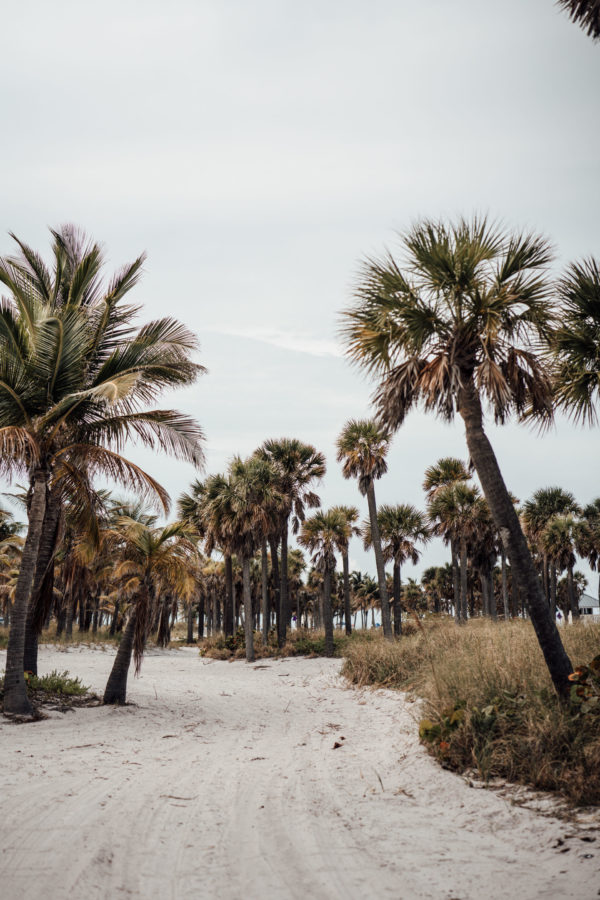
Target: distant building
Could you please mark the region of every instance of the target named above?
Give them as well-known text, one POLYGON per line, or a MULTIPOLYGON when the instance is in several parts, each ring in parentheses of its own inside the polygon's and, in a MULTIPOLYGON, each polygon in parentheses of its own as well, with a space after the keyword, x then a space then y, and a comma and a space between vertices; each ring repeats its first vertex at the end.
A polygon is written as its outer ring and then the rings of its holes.
POLYGON ((596 597, 594 597, 587 593, 583 593, 579 600, 579 609, 581 615, 592 616, 600 616, 600 600, 596 597))

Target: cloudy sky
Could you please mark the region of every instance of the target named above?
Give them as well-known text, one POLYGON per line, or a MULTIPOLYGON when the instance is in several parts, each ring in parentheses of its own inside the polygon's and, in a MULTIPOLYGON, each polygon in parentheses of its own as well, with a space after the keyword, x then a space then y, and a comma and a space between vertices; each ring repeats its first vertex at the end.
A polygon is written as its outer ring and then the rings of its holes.
MULTIPOLYGON (((106 0, 101 4, 24 0, 3 9, 0 251, 10 252, 9 229, 40 249, 48 247, 48 226, 74 221, 105 244, 110 268, 148 251, 145 278, 135 294, 149 316, 176 315, 199 333, 207 374, 195 387, 168 400, 196 416, 206 431, 208 470, 222 470, 233 453, 249 453, 267 437, 293 435, 313 443, 328 456, 328 474, 320 489, 324 503, 355 502, 367 510, 354 485, 343 482, 333 451, 335 436, 348 418, 368 414, 370 387, 343 359, 335 331, 361 257, 394 246, 395 233, 420 217, 486 212, 511 227, 539 229, 555 243, 558 265, 600 250, 600 127, 598 113, 600 50, 548 0, 506 0, 502 4, 468 0, 369 0, 324 0, 299 3, 288 0, 160 0, 106 0)), ((584 503, 599 494, 598 433, 561 423, 543 439, 515 425, 490 432, 510 489, 523 500, 540 486, 560 483, 584 503)), ((422 503, 422 470, 442 455, 465 455, 463 429, 414 414, 394 440, 389 473, 378 485, 380 501, 422 503)), ((131 452, 177 496, 194 474, 187 466, 136 450, 131 452)), ((443 547, 431 545, 424 554, 423 565, 444 561, 443 547)), ((355 567, 374 568, 357 543, 352 552, 355 567)))

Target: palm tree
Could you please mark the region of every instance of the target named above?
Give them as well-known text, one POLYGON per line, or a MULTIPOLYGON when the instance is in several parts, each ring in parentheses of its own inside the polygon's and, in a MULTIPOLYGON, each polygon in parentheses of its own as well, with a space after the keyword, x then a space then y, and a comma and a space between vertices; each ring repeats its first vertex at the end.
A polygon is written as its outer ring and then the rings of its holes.
POLYGON ((567 570, 567 593, 572 616, 574 621, 579 619, 579 607, 574 585, 575 547, 575 539, 576 521, 571 514, 553 516, 546 525, 541 535, 541 544, 551 563, 551 608, 552 614, 556 616, 557 596, 557 579, 558 573, 567 570))
MULTIPOLYGON (((425 471, 423 485, 427 500, 431 501, 438 491, 446 485, 469 481, 470 475, 467 465, 461 460, 454 457, 445 457, 438 460, 435 464, 428 467, 425 471)), ((454 603, 455 609, 459 609, 460 597, 460 578, 458 556, 458 547, 452 537, 450 543, 454 593, 454 603)))
POLYGON ((572 21, 579 25, 593 40, 600 40, 600 0, 557 0, 558 5, 568 13, 572 21))
MULTIPOLYGON (((415 543, 428 541, 430 534, 424 514, 409 504, 399 504, 394 506, 382 505, 377 515, 384 560, 393 563, 393 588, 394 634, 398 637, 402 632, 401 618, 401 567, 408 559, 415 565, 421 556, 415 543)), ((363 533, 365 549, 372 547, 372 535, 369 521, 363 524, 363 533)))
POLYGON ((455 482, 442 487, 435 493, 428 506, 428 516, 432 525, 433 533, 442 537, 446 543, 450 543, 459 548, 460 588, 460 598, 455 610, 456 623, 467 622, 467 570, 468 548, 475 532, 478 504, 481 498, 477 488, 462 482, 455 482))
POLYGON ((81 472, 90 483, 96 474, 112 477, 135 489, 158 496, 166 508, 167 495, 153 479, 120 454, 125 440, 137 437, 148 446, 157 446, 197 465, 202 464, 201 431, 193 420, 169 409, 148 411, 143 408, 166 388, 191 383, 203 370, 189 358, 197 343, 194 336, 173 319, 162 319, 136 330, 131 321, 135 309, 121 302, 139 278, 144 256, 122 269, 105 288, 101 281, 102 251, 69 225, 54 234, 54 267, 52 273, 34 251, 19 240, 20 256, 0 260, 0 280, 11 292, 0 308, 0 458, 4 472, 26 471, 29 478, 28 528, 15 598, 13 620, 7 653, 4 706, 5 713, 31 714, 23 676, 23 661, 26 613, 31 599, 49 497, 55 480, 78 484, 81 472))
POLYGON ((131 597, 129 616, 102 699, 105 704, 125 704, 127 679, 132 653, 135 661, 135 674, 139 673, 154 606, 161 593, 167 591, 187 596, 193 588, 197 550, 184 522, 176 522, 164 527, 152 527, 125 516, 118 518, 111 536, 114 550, 119 560, 114 570, 114 577, 123 583, 123 592, 131 597))
POLYGON ((238 457, 231 462, 229 483, 223 525, 231 549, 238 557, 241 564, 246 650, 246 658, 249 663, 254 660, 253 617, 250 577, 250 561, 272 531, 274 516, 279 515, 287 497, 280 493, 279 473, 268 459, 254 455, 245 461, 238 457))
POLYGON ((556 690, 562 697, 567 695, 572 667, 545 602, 531 555, 493 450, 484 429, 483 404, 487 404, 498 424, 515 414, 531 413, 550 419, 552 412, 551 376, 539 350, 549 326, 550 285, 545 275, 552 256, 547 241, 533 234, 505 234, 482 218, 448 224, 428 219, 412 227, 401 239, 406 256, 404 270, 391 254, 380 260, 367 260, 355 292, 357 302, 344 313, 344 334, 348 353, 355 362, 380 378, 375 401, 380 420, 391 430, 400 427, 410 409, 419 405, 450 422, 458 411, 464 422, 469 453, 508 555, 514 577, 528 599, 531 618, 556 690))
POLYGON ((348 550, 351 537, 360 534, 360 530, 355 524, 358 520, 359 516, 359 512, 357 508, 353 506, 338 505, 332 508, 332 512, 339 515, 344 523, 340 529, 340 538, 337 547, 342 557, 343 569, 343 587, 345 632, 348 636, 352 633, 351 614, 350 587, 349 564, 348 550))
MULTIPOLYGON (((581 421, 592 425, 598 422, 597 405, 600 399, 600 267, 596 259, 590 258, 580 263, 572 264, 559 282, 559 323, 550 336, 550 347, 555 363, 555 389, 558 406, 566 411, 576 422, 581 421)), ((600 17, 600 5, 597 12, 600 17)))
MULTIPOLYGON (((600 565, 600 498, 597 498, 583 508, 581 520, 577 524, 575 531, 576 550, 579 555, 587 560, 592 570, 597 571, 600 565)), ((600 579, 598 589, 598 596, 600 601, 600 579)))
POLYGON ((556 598, 556 569, 544 544, 543 535, 550 521, 555 517, 578 513, 579 509, 573 494, 557 486, 553 486, 536 490, 531 499, 523 504, 521 515, 525 533, 534 547, 540 553, 542 560, 542 582, 546 601, 551 609, 555 612, 556 598))
MULTIPOLYGON (((276 440, 267 440, 256 452, 257 456, 270 462, 274 467, 278 475, 278 493, 285 499, 277 530, 277 536, 281 543, 281 562, 279 607, 277 619, 278 627, 278 641, 281 648, 285 642, 287 629, 291 620, 291 612, 288 593, 288 550, 289 524, 291 519, 293 533, 297 534, 300 524, 304 520, 306 508, 317 508, 320 503, 320 498, 311 488, 312 483, 320 481, 325 473, 325 457, 310 444, 306 444, 297 439, 283 438, 276 440)), ((276 541, 272 545, 272 562, 276 562, 276 541)))
POLYGON ((298 539, 300 544, 305 547, 313 554, 313 566, 323 574, 323 623, 325 631, 325 655, 330 657, 334 655, 333 619, 331 598, 332 580, 336 565, 335 552, 346 539, 348 524, 345 515, 339 510, 331 509, 326 512, 318 511, 303 522, 302 528, 298 539))
POLYGON ((337 461, 343 463, 343 474, 345 478, 357 477, 360 493, 367 496, 372 545, 374 550, 381 603, 382 624, 385 637, 389 639, 393 637, 387 590, 384 561, 378 525, 374 481, 382 477, 387 470, 386 456, 389 446, 389 436, 379 424, 371 420, 348 420, 337 440, 337 461))

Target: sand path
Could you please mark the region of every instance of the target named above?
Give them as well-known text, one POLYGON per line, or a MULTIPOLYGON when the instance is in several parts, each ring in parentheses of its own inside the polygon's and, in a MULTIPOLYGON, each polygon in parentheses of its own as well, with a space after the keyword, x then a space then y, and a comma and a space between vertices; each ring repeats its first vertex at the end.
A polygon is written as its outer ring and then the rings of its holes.
MULTIPOLYGON (((148 654, 139 679, 130 678, 130 707, 81 709, 26 726, 0 722, 0 894, 4 900, 50 900, 137 897, 145 900, 291 898, 363 900, 367 898, 463 899, 596 898, 600 887, 600 840, 584 842, 573 827, 514 806, 492 792, 470 788, 464 780, 440 769, 422 750, 415 736, 415 708, 391 692, 357 692, 338 680, 339 661, 319 659, 268 660, 252 665, 201 660, 194 648, 148 654), (552 845, 572 834, 559 849, 552 845)), ((67 669, 101 692, 112 663, 112 651, 41 649, 40 672, 67 669)))

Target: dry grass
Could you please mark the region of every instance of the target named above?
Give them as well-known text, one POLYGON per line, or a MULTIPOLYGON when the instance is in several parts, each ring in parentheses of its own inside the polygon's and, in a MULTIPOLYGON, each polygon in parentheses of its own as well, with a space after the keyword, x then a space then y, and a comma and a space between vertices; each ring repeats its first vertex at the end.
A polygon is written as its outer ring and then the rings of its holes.
MULTIPOLYGON (((497 776, 543 789, 557 791, 576 804, 600 803, 600 712, 582 713, 578 707, 564 709, 556 699, 532 626, 527 622, 494 623, 478 619, 459 629, 449 620, 429 620, 416 634, 391 644, 381 639, 367 643, 356 642, 347 648, 343 674, 355 684, 410 689, 424 699, 425 720, 421 726, 421 738, 444 765, 457 770, 474 769, 485 779, 497 776)), ((600 651, 600 625, 564 626, 560 632, 574 666, 589 663, 600 651)))

